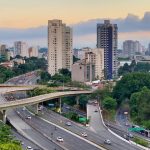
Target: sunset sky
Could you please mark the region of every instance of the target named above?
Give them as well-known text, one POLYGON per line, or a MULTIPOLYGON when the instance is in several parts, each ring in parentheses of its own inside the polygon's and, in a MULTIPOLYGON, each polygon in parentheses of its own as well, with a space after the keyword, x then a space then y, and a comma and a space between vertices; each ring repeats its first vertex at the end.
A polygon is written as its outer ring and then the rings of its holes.
POLYGON ((117 23, 119 28, 119 44, 121 47, 121 42, 126 39, 140 40, 143 44, 147 44, 150 40, 150 0, 0 0, 0 43, 4 43, 9 44, 16 40, 22 39, 20 40, 30 41, 30 44, 34 44, 39 43, 43 46, 46 46, 46 29, 47 21, 51 19, 61 19, 65 23, 73 27, 74 33, 74 47, 90 46, 94 47, 96 37, 95 33, 96 29, 96 24, 103 21, 103 19, 108 18, 114 23, 117 23), (87 31, 81 31, 84 26, 87 31), (33 29, 33 34, 30 33, 33 29), (39 34, 35 33, 39 31, 39 34))

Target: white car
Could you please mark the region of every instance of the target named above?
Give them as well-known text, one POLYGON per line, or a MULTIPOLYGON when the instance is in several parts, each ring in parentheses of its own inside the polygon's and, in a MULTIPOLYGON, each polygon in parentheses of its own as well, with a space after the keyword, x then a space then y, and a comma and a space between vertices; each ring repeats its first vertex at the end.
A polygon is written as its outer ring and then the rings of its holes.
POLYGON ((57 137, 57 141, 59 142, 63 142, 64 141, 62 137, 57 137))
POLYGON ((27 150, 33 150, 33 148, 31 146, 27 146, 27 150))
POLYGON ((27 119, 31 119, 31 116, 28 115, 26 118, 27 119))
POLYGON ((71 126, 72 125, 71 122, 66 122, 67 127, 68 126, 71 126))
POLYGON ((27 109, 24 107, 23 106, 22 111, 25 111, 27 109))
POLYGON ((111 145, 111 141, 108 139, 107 139, 103 142, 106 144, 111 145))
POLYGON ((84 132, 80 134, 84 137, 87 137, 87 133, 85 132, 84 132))

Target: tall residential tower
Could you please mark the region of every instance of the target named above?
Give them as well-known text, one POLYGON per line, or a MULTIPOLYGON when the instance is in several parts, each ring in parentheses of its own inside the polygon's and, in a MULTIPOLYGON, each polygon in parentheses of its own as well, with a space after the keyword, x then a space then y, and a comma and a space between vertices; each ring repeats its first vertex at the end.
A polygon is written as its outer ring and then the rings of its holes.
POLYGON ((117 69, 118 61, 117 45, 118 43, 118 29, 117 24, 111 24, 109 20, 105 20, 104 23, 105 24, 97 24, 97 48, 103 48, 104 50, 104 70, 105 78, 107 79, 111 79, 117 77, 117 73, 118 67, 117 69))
POLYGON ((59 69, 65 68, 71 71, 71 67, 73 59, 72 58, 72 29, 64 24, 63 24, 61 20, 49 20, 48 23, 48 72, 52 75, 53 75, 58 72, 59 69))

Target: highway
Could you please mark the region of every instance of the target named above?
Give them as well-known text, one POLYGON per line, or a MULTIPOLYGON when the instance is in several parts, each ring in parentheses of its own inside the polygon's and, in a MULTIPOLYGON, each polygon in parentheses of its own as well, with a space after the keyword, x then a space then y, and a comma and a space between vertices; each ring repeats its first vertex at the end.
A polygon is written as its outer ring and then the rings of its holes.
POLYGON ((31 141, 40 147, 40 149, 45 150, 54 150, 56 147, 58 150, 62 150, 64 149, 54 143, 35 129, 30 126, 18 116, 18 114, 13 110, 9 110, 8 114, 7 112, 7 117, 11 124, 16 128, 17 132, 18 132, 31 141))
MULTIPOLYGON (((87 141, 93 141, 96 145, 100 145, 104 146, 108 149, 113 150, 139 150, 142 148, 139 148, 121 140, 107 131, 107 129, 102 125, 102 121, 98 112, 96 116, 94 110, 95 108, 90 107, 92 108, 88 109, 88 115, 89 113, 92 119, 91 122, 89 130, 84 127, 73 122, 71 127, 66 126, 65 124, 67 120, 67 119, 57 114, 54 115, 54 113, 50 113, 46 110, 42 111, 45 113, 42 116, 45 120, 33 115, 31 120, 27 120, 25 121, 30 128, 36 129, 33 133, 34 136, 35 132, 37 135, 37 130, 40 131, 40 133, 44 133, 45 136, 49 137, 56 139, 57 136, 61 136, 64 138, 64 142, 62 146, 70 150, 82 149, 85 150, 83 148, 91 150, 100 149, 93 145, 85 141, 81 138, 73 135, 61 129, 60 128, 55 131, 54 132, 55 127, 50 123, 52 122, 57 125, 67 129, 71 131, 71 132, 81 136, 81 133, 86 131, 88 135, 86 138, 87 141), (104 145, 104 140, 106 139, 108 138, 112 141, 112 145, 104 145)), ((30 103, 32 99, 39 102, 43 101, 43 99, 47 99, 50 97, 45 95, 43 96, 44 95, 40 96, 40 101, 35 98, 30 98, 30 103)), ((22 118, 24 118, 28 115, 28 111, 23 111, 19 108, 19 116, 20 114, 22 118)), ((60 96, 59 94, 55 93, 53 93, 53 98, 58 95, 60 96)), ((66 93, 61 92, 61 96, 66 93)), ((28 133, 29 135, 27 136, 32 136, 32 135, 28 133)), ((40 139, 35 139, 38 140, 40 139)))
POLYGON ((32 142, 30 141, 26 138, 17 132, 16 130, 12 129, 12 133, 15 139, 22 142, 22 146, 23 150, 26 150, 26 147, 29 146, 30 146, 34 149, 39 150, 43 150, 41 148, 32 142))
POLYGON ((137 145, 130 144, 130 142, 128 143, 122 140, 111 133, 109 132, 107 127, 104 127, 100 114, 99 107, 97 104, 96 106, 88 104, 87 107, 87 112, 88 116, 92 117, 91 118, 90 127, 90 131, 91 129, 94 133, 95 132, 100 135, 103 136, 104 139, 108 139, 111 140, 112 144, 111 146, 113 147, 113 146, 115 147, 111 149, 126 150, 140 150, 142 149, 136 146, 137 145), (98 112, 95 112, 95 110, 98 110, 98 112))
MULTIPOLYGON (((86 132, 88 136, 88 137, 85 138, 91 141, 93 141, 98 145, 102 145, 107 148, 109 149, 116 150, 116 149, 121 150, 140 150, 140 148, 131 145, 121 140, 115 136, 113 135, 104 128, 102 124, 96 121, 97 122, 96 124, 98 129, 101 128, 101 130, 95 130, 95 127, 92 127, 92 124, 88 130, 87 127, 81 125, 77 123, 70 121, 72 122, 72 126, 66 126, 65 123, 71 120, 69 120, 66 118, 45 108, 44 109, 44 110, 40 112, 40 116, 45 119, 66 129, 67 129, 72 132, 76 134, 81 136, 81 133, 86 132), (104 145, 104 140, 108 138, 111 137, 113 142, 111 146, 109 145, 104 145)), ((97 113, 95 114, 99 116, 98 117, 97 119, 100 120, 100 116, 98 115, 99 113, 97 113)), ((90 111, 95 113, 94 111, 90 111)), ((94 121, 95 123, 95 120, 94 121)))
POLYGON ((64 140, 64 142, 60 144, 62 145, 69 150, 96 150, 101 149, 99 145, 99 147, 94 146, 94 142, 93 144, 89 143, 81 138, 73 135, 65 131, 60 128, 55 129, 57 128, 54 125, 50 124, 47 122, 37 117, 32 115, 27 111, 26 110, 22 111, 22 109, 17 109, 17 110, 22 117, 22 118, 26 118, 26 116, 30 115, 31 117, 31 119, 27 119, 28 124, 33 127, 37 129, 41 132, 47 136, 52 138, 55 142, 58 136, 62 137, 64 140))

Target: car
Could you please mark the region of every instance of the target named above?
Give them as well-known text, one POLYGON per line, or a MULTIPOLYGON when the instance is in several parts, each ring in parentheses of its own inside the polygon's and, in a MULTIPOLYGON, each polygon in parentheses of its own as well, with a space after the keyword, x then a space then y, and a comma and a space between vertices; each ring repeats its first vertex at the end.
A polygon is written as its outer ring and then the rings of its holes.
POLYGON ((84 132, 80 134, 84 137, 87 137, 87 133, 85 132, 84 132))
POLYGON ((71 108, 68 106, 66 106, 66 109, 70 110, 71 108))
POLYGON ((131 138, 133 138, 133 135, 130 133, 128 133, 127 136, 131 138))
POLYGON ((110 145, 111 145, 111 141, 109 139, 105 139, 104 143, 110 145))
POLYGON ((57 141, 59 142, 63 142, 64 141, 62 137, 57 137, 57 141))
POLYGON ((26 118, 27 119, 31 119, 31 116, 28 115, 26 118))
POLYGON ((98 112, 97 108, 94 112, 98 112))
POLYGON ((27 109, 24 107, 23 106, 22 111, 25 111, 27 109))
POLYGON ((68 126, 71 126, 72 125, 71 122, 66 122, 67 127, 68 126))
POLYGON ((28 150, 32 150, 34 149, 30 146, 27 146, 26 149, 28 150))

